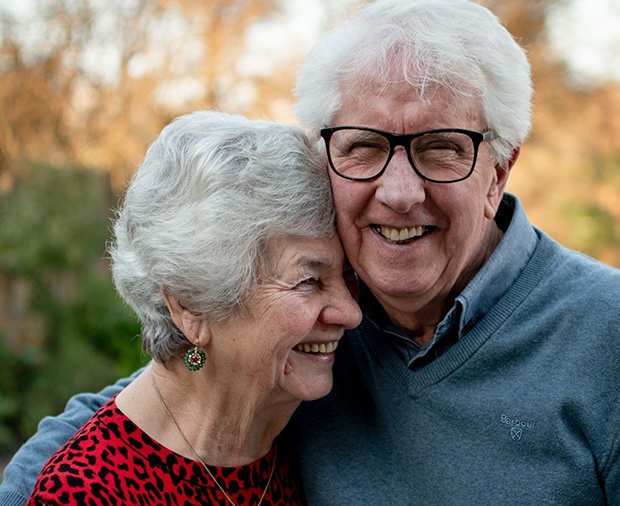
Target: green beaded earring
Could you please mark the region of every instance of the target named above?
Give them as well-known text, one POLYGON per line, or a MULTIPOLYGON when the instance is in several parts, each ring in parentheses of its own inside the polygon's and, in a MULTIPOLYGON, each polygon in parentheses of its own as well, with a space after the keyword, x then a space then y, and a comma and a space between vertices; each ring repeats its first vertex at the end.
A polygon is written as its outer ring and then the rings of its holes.
POLYGON ((192 349, 190 348, 187 352, 184 357, 184 362, 187 368, 191 371, 197 371, 201 369, 206 361, 206 356, 203 350, 198 350, 197 346, 192 349))

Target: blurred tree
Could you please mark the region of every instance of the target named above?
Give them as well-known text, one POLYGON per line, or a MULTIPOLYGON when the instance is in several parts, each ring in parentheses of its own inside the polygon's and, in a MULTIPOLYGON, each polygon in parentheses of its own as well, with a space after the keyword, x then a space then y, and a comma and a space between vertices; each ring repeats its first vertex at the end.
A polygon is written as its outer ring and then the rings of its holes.
MULTIPOLYGON (((38 304, 39 313, 48 312, 47 326, 56 326, 54 315, 62 305, 66 304, 74 298, 80 276, 92 272, 96 275, 107 275, 107 271, 101 260, 108 236, 107 220, 112 202, 106 174, 83 170, 69 169, 60 170, 44 165, 24 165, 11 190, 0 194, 0 272, 8 285, 26 286, 30 296, 22 298, 38 304)), ((27 337, 39 333, 21 333, 18 326, 14 335, 8 335, 10 343, 17 349, 40 343, 29 343, 27 337)), ((55 329, 47 328, 43 340, 53 349, 57 335, 55 329)), ((9 295, 19 298, 19 294, 13 293, 9 295)), ((11 303, 4 306, 10 311, 11 303)), ((7 321, 14 315, 7 315, 7 321)))
POLYGON ((104 245, 108 237, 107 220, 112 202, 108 174, 68 168, 60 170, 45 165, 29 165, 23 167, 11 190, 0 194, 0 289, 0 322, 11 321, 0 337, 0 452, 11 450, 34 430, 39 419, 46 414, 58 412, 66 400, 77 388, 92 390, 129 373, 142 364, 138 336, 139 324, 116 295, 110 282, 107 262, 103 257, 104 245))
MULTIPOLYGON (((27 23, 20 21, 7 10, 0 10, 0 105, 4 112, 0 122, 0 152, 5 173, 4 186, 11 183, 6 171, 15 171, 14 162, 20 158, 51 161, 57 165, 67 163, 98 168, 112 173, 114 187, 120 190, 144 152, 146 145, 172 117, 189 110, 201 108, 224 108, 233 112, 251 113, 239 98, 239 107, 235 107, 234 97, 240 95, 247 86, 247 79, 241 76, 236 63, 244 48, 244 34, 252 23, 277 9, 274 0, 212 0, 208 2, 193 0, 111 0, 104 2, 84 0, 36 0, 27 23)), ((256 93, 269 94, 269 88, 256 88, 256 93)), ((288 94, 289 89, 277 88, 278 92, 288 94)), ((268 95, 265 104, 275 98, 268 95)))
POLYGON ((486 3, 502 19, 521 45, 525 47, 532 65, 535 90, 533 130, 512 173, 508 189, 520 196, 533 223, 568 247, 583 251, 620 268, 620 179, 613 175, 618 172, 620 157, 620 84, 611 81, 587 88, 575 86, 575 80, 569 75, 566 63, 551 48, 546 25, 549 8, 567 7, 574 0, 539 0, 531 2, 520 2, 516 0, 492 0, 486 3))

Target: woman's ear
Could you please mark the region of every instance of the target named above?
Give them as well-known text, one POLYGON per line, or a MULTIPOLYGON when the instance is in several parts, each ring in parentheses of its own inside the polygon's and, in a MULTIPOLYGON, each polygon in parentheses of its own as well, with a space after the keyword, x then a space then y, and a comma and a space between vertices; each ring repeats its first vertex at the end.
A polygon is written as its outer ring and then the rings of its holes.
POLYGON ((193 312, 184 307, 177 299, 166 292, 164 288, 160 288, 160 291, 174 323, 178 328, 194 346, 203 347, 210 341, 210 332, 205 318, 201 315, 193 312))

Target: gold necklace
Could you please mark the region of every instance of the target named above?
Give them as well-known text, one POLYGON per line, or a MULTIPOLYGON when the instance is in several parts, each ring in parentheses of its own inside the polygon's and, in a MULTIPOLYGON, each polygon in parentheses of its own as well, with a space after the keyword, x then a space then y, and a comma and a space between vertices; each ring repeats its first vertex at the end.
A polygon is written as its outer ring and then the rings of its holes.
MULTIPOLYGON (((170 418, 180 435, 195 457, 202 465, 208 474, 232 506, 237 506, 224 489, 216 479, 205 462, 199 456, 181 430, 176 420, 172 414, 163 398, 159 389, 155 381, 154 373, 151 372, 151 376, 154 388, 158 397, 168 416, 170 418)), ((257 505, 260 506, 270 485, 274 473, 277 456, 277 441, 274 444, 274 458, 267 484, 257 505)))

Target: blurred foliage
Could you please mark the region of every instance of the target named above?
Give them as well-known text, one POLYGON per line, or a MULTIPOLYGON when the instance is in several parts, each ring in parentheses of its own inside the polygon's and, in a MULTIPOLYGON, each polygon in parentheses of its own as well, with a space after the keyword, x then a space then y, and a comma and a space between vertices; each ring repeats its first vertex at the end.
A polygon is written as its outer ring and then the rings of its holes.
POLYGON ((129 374, 147 360, 141 355, 138 322, 114 291, 104 255, 105 243, 109 236, 107 215, 113 204, 107 175, 82 169, 60 169, 49 166, 25 164, 12 189, 0 194, 0 271, 6 284, 16 280, 28 287, 26 317, 15 336, 0 335, 0 453, 9 453, 35 431, 38 422, 43 416, 60 412, 69 397, 77 391, 100 389, 120 376, 129 374))
POLYGON ((620 267, 620 169, 620 151, 595 162, 575 178, 579 188, 583 189, 579 198, 566 199, 563 204, 563 210, 567 218, 573 225, 571 234, 566 237, 564 242, 566 246, 579 250, 593 257, 620 267))
POLYGON ((0 242, 2 246, 1 269, 37 281, 44 275, 42 271, 49 270, 54 272, 83 271, 90 268, 95 260, 102 255, 103 246, 108 236, 106 225, 110 198, 102 189, 105 176, 92 171, 72 169, 61 169, 39 164, 25 164, 20 166, 10 191, 0 195, 0 242))

